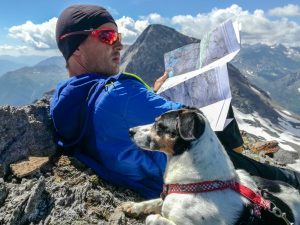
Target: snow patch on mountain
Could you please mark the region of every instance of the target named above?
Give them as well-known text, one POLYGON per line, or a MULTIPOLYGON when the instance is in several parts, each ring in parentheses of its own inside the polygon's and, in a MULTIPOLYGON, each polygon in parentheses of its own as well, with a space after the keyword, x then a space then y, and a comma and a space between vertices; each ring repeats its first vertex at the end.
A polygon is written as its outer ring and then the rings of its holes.
POLYGON ((289 47, 287 47, 285 52, 284 52, 287 57, 294 59, 300 59, 300 53, 297 49, 289 47))
POLYGON ((261 92, 257 90, 257 89, 252 86, 250 88, 256 93, 259 95, 261 94, 261 92))
POLYGON ((295 127, 298 128, 297 134, 298 132, 299 134, 300 136, 300 120, 297 119, 292 117, 292 115, 289 111, 285 110, 279 111, 280 110, 276 110, 284 119, 285 120, 290 123, 294 124, 295 127))
POLYGON ((298 159, 294 162, 296 163, 290 164, 288 164, 289 167, 299 172, 300 172, 300 159, 298 159))
MULTIPOLYGON (((292 116, 291 115, 291 113, 290 112, 286 110, 282 110, 282 112, 286 115, 292 116)), ((280 113, 280 112, 279 111, 279 113, 280 113)))
POLYGON ((294 125, 299 123, 300 126, 300 121, 289 117, 283 114, 281 118, 278 118, 278 124, 273 124, 269 119, 263 118, 256 112, 250 114, 246 114, 240 111, 236 108, 234 108, 235 113, 237 121, 241 130, 245 130, 248 133, 257 137, 262 140, 275 140, 279 142, 280 148, 286 151, 292 152, 296 152, 300 153, 300 127, 294 125))

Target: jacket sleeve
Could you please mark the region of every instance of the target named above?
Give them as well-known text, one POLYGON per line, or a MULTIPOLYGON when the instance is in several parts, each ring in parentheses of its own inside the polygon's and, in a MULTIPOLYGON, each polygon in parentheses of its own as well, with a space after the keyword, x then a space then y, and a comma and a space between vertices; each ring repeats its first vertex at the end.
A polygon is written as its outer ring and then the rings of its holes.
MULTIPOLYGON (((181 104, 168 101, 162 98, 151 91, 147 90, 139 81, 129 80, 118 86, 118 85, 107 92, 102 100, 102 104, 95 110, 100 110, 99 115, 103 129, 95 132, 101 134, 97 138, 97 145, 101 152, 101 160, 105 165, 109 169, 124 175, 133 180, 147 180, 150 182, 156 180, 161 182, 166 164, 166 158, 165 153, 145 151, 138 148, 131 140, 128 133, 129 128, 144 124, 152 123, 157 116, 169 110, 180 108, 181 104)), ((93 123, 98 123, 98 120, 93 123)))

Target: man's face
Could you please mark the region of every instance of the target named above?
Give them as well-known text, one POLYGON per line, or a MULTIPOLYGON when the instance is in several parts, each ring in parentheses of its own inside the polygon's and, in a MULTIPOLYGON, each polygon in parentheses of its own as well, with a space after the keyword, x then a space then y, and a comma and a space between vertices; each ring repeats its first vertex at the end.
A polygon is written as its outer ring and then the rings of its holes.
MULTIPOLYGON (((108 75, 114 75, 119 72, 120 60, 120 52, 123 48, 122 44, 118 41, 112 45, 109 45, 102 42, 96 37, 89 35, 87 39, 79 46, 79 49, 81 56, 80 58, 83 65, 88 71, 86 72, 98 73, 108 75)), ((114 23, 106 23, 97 28, 111 28, 117 31, 119 31, 114 23)))

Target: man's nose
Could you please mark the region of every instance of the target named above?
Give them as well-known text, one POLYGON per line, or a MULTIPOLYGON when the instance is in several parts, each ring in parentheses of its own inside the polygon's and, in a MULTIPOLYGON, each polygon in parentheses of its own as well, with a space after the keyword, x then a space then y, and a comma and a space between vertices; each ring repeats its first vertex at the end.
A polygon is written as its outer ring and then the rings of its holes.
POLYGON ((123 45, 122 45, 121 41, 117 41, 114 45, 114 49, 120 51, 123 49, 123 45))

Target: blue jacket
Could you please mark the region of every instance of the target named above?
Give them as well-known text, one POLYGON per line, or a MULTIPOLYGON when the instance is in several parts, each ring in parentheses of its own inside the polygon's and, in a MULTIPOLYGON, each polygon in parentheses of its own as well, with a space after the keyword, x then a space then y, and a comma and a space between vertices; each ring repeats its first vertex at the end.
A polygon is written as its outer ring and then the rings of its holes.
POLYGON ((116 76, 116 81, 109 83, 101 90, 97 90, 96 83, 105 81, 108 77, 98 74, 84 74, 69 79, 58 86, 54 95, 50 108, 50 110, 56 132, 65 143, 77 144, 80 139, 80 151, 75 151, 75 156, 85 164, 90 167, 100 176, 104 179, 114 184, 130 188, 136 191, 145 197, 149 198, 158 197, 162 189, 163 175, 166 164, 166 156, 160 152, 145 151, 138 148, 131 140, 128 134, 129 128, 140 125, 152 123, 157 116, 169 110, 181 108, 181 104, 168 101, 157 95, 140 81, 130 76, 123 74, 116 76), (88 108, 86 98, 91 99, 88 108))

